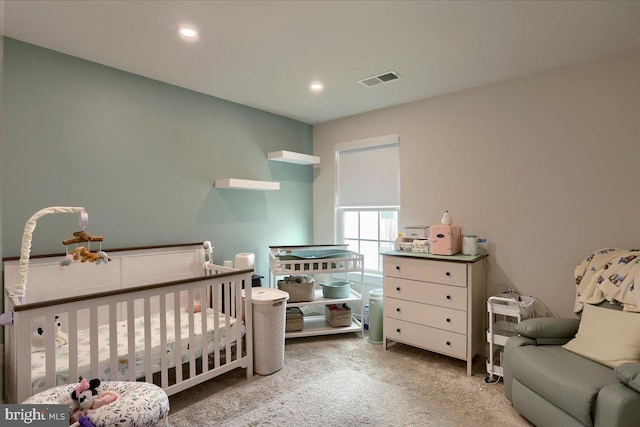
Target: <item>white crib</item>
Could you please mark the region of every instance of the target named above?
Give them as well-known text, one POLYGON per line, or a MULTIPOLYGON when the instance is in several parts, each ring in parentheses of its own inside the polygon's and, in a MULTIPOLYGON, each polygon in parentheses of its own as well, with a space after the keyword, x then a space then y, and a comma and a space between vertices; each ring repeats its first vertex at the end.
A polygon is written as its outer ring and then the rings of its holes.
MULTIPOLYGON (((251 288, 252 270, 236 270, 211 264, 210 242, 107 251, 113 261, 99 265, 75 263, 61 272, 59 264, 62 255, 32 257, 28 274, 28 290, 23 301, 5 291, 5 313, 12 318, 12 324, 5 328, 5 392, 8 403, 18 403, 38 392, 58 385, 76 383, 80 376, 108 381, 144 381, 156 383, 170 395, 237 368, 246 369, 247 378, 253 375, 253 360, 251 316, 251 288), (32 345, 32 336, 38 325, 44 325, 44 344, 38 347, 32 345), (246 296, 241 297, 246 283, 246 296)), ((17 259, 8 259, 4 261, 5 285, 16 282, 19 267, 17 259)))

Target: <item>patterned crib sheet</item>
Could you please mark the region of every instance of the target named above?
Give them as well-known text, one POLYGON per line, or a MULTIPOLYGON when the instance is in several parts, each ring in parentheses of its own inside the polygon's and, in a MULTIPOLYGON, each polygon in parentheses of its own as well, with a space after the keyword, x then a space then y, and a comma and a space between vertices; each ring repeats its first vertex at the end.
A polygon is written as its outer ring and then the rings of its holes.
MULTIPOLYGON (((129 366, 128 335, 127 320, 117 323, 117 338, 118 376, 124 379, 128 378, 129 366)), ((98 378, 109 379, 110 367, 109 325, 100 325, 98 329, 98 378)), ((31 354, 31 363, 32 393, 37 393, 46 389, 46 355, 44 351, 36 351, 31 354)), ((78 375, 87 378, 92 378, 90 367, 90 329, 78 330, 78 375)), ((145 338, 144 331, 144 316, 134 319, 135 341, 135 367, 136 379, 145 376, 144 367, 145 362, 144 357, 145 338)), ((69 344, 56 348, 56 385, 78 382, 77 378, 69 380, 69 344)), ((151 365, 153 372, 159 371, 161 366, 160 349, 160 312, 150 315, 151 324, 150 329, 152 353, 151 365)), ((175 367, 175 311, 166 310, 166 343, 168 367, 175 367)), ((183 309, 180 314, 181 328, 181 363, 188 362, 190 357, 189 344, 189 314, 183 309)), ((194 313, 193 329, 196 357, 200 357, 202 352, 202 313, 194 313)), ((212 353, 217 348, 214 339, 214 309, 207 309, 208 353, 212 353)), ((224 313, 218 313, 218 349, 224 350, 226 341, 226 319, 224 313)), ((241 328, 240 334, 244 335, 244 326, 234 318, 230 317, 230 343, 234 342, 237 335, 237 327, 241 328)))

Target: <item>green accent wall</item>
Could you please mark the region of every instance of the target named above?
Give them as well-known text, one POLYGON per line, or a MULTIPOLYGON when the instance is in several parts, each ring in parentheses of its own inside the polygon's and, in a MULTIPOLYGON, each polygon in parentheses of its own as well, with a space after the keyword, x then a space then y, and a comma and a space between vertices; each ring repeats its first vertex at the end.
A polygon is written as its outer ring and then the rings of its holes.
MULTIPOLYGON (((267 152, 281 150, 312 154, 312 127, 308 124, 101 65, 5 37, 2 87, 1 218, 2 253, 5 257, 18 256, 25 222, 36 211, 49 206, 84 206, 89 214, 88 232, 106 237, 102 249, 211 240, 214 247, 214 261, 220 263, 240 252, 256 252, 256 271, 268 280, 268 245, 313 243, 312 193, 313 167, 267 161, 267 152), (263 191, 220 189, 213 187, 215 178, 235 178, 281 182, 281 191, 263 191)), ((47 215, 39 220, 33 239, 32 254, 64 252, 62 241, 79 228, 77 214, 47 215)))

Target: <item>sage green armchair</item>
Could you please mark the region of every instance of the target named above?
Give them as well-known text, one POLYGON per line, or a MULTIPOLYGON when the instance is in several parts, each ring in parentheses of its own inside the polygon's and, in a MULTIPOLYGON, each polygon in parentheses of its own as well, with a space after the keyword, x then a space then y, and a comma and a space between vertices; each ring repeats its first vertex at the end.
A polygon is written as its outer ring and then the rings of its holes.
POLYGON ((549 318, 527 319, 516 326, 517 335, 508 339, 504 350, 504 390, 507 398, 521 415, 537 426, 640 427, 640 362, 623 364, 614 369, 565 349, 561 346, 574 338, 578 330, 580 319, 549 318))

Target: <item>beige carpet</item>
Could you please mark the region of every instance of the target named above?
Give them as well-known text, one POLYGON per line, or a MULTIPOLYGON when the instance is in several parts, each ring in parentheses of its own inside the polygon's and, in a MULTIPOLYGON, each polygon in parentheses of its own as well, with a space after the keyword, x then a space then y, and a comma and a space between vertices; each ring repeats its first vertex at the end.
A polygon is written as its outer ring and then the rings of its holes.
POLYGON ((502 383, 485 384, 486 373, 483 359, 477 357, 474 364, 474 375, 467 378, 465 362, 399 344, 384 352, 381 345, 373 345, 354 334, 287 340, 285 350, 285 365, 280 371, 268 376, 255 376, 247 381, 243 370, 237 370, 171 397, 170 422, 172 426, 358 426, 365 425, 388 426, 530 426, 512 408, 504 396, 502 383))

